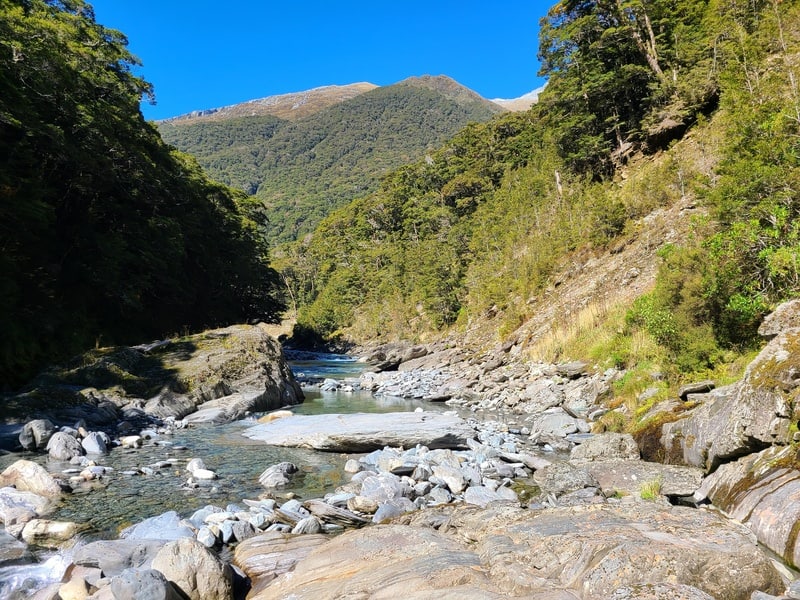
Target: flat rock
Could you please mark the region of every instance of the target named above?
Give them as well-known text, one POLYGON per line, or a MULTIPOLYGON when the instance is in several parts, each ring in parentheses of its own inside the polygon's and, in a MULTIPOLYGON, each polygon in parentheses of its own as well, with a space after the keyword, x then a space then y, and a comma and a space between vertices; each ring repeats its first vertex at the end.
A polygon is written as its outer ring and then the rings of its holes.
POLYGON ((89 567, 100 568, 106 577, 113 577, 130 568, 148 568, 159 549, 166 544, 166 540, 147 540, 120 539, 116 540, 100 540, 77 546, 74 551, 72 560, 74 564, 89 567))
POLYGON ((616 460, 587 463, 583 466, 597 481, 605 496, 610 496, 617 492, 622 492, 628 494, 638 494, 643 484, 650 482, 657 481, 661 482, 661 494, 667 496, 684 497, 693 495, 700 487, 703 480, 703 471, 698 468, 676 465, 667 465, 637 460, 616 460))
POLYGON ((571 450, 570 461, 624 460, 637 460, 640 456, 639 448, 632 435, 619 433, 605 433, 593 435, 585 439, 581 444, 571 450))
POLYGON ((282 574, 250 595, 250 600, 354 598, 468 599, 527 598, 538 600, 596 600, 646 598, 665 600, 675 598, 749 600, 754 590, 777 594, 784 588, 781 577, 744 527, 709 511, 641 503, 630 506, 593 505, 535 511, 496 503, 483 510, 472 507, 448 507, 435 514, 434 508, 407 516, 407 525, 383 525, 344 533, 300 559, 291 573, 282 574), (447 522, 447 526, 435 531, 430 524, 447 522))
POLYGON ((419 444, 432 448, 466 448, 466 440, 474 437, 474 431, 464 420, 457 416, 430 412, 406 412, 404 413, 376 414, 357 413, 353 414, 297 415, 268 423, 259 424, 244 431, 244 436, 276 446, 313 448, 317 450, 341 452, 367 452, 389 446, 413 447, 419 444))

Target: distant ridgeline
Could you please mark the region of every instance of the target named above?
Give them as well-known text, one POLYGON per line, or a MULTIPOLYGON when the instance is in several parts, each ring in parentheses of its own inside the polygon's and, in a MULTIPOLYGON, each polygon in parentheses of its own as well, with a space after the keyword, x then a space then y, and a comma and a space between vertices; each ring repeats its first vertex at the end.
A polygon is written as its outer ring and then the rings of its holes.
POLYGON ((0 389, 15 385, 43 365, 99 343, 141 341, 187 330, 256 318, 271 319, 282 309, 274 294, 276 274, 267 264, 267 249, 257 227, 258 207, 243 194, 209 180, 192 158, 168 147, 139 111, 139 100, 151 94, 150 85, 130 72, 137 61, 127 50, 125 35, 95 23, 92 7, 81 0, 27 0, 0 4, 0 171, 0 389))
POLYGON ((417 159, 451 137, 470 122, 484 122, 504 110, 444 76, 424 76, 381 88, 365 83, 346 86, 329 86, 300 93, 272 97, 214 110, 202 111, 157 123, 165 141, 194 156, 207 172, 219 181, 253 195, 264 203, 268 220, 266 235, 272 244, 295 240, 313 231, 319 221, 337 207, 377 189, 379 180, 391 170, 417 159))

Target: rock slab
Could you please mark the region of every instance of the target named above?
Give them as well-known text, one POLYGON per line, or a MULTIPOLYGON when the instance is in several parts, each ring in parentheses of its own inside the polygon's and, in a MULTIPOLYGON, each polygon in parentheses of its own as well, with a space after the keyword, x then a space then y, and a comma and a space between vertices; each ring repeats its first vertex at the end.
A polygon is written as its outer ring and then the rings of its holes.
POLYGON ((244 435, 252 439, 263 441, 269 445, 289 447, 302 447, 325 451, 344 452, 368 452, 390 446, 412 447, 422 445, 432 449, 451 448, 466 448, 466 441, 473 438, 475 434, 471 426, 458 416, 443 413, 423 412, 404 412, 385 414, 372 414, 358 413, 352 414, 296 415, 272 422, 260 424, 245 430, 244 435))

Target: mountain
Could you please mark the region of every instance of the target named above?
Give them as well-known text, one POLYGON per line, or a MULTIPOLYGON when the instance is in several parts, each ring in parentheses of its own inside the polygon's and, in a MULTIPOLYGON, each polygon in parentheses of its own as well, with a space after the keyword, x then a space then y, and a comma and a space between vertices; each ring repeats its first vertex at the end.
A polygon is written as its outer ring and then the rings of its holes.
POLYGON ((194 111, 188 114, 164 120, 164 123, 177 123, 200 120, 209 121, 215 121, 241 117, 246 117, 270 115, 287 120, 297 120, 376 88, 374 84, 363 82, 341 86, 333 85, 314 88, 307 91, 277 95, 219 108, 194 111))
POLYGON ((218 181, 252 194, 263 203, 269 220, 266 233, 272 244, 294 240, 312 231, 319 221, 334 209, 375 190, 381 178, 393 169, 422 157, 471 122, 485 122, 505 110, 443 75, 408 78, 394 85, 363 90, 372 84, 321 88, 307 92, 255 101, 203 114, 190 115, 157 123, 164 141, 194 156, 207 172, 218 181), (310 108, 306 115, 290 120, 286 118, 287 107, 297 105, 303 99, 310 108))
POLYGON ((529 110, 538 100, 539 96, 544 90, 547 85, 544 85, 518 98, 512 99, 492 99, 492 102, 499 105, 507 110, 512 112, 529 110))

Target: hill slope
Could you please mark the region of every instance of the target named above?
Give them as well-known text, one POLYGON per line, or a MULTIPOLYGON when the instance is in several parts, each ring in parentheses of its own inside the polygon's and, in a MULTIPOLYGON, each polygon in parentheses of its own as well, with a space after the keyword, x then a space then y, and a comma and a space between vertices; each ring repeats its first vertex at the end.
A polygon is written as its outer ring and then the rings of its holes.
MULTIPOLYGON (((272 243, 290 241, 312 231, 318 222, 332 210, 377 188, 380 178, 394 168, 422 157, 426 151, 442 143, 470 122, 483 122, 504 110, 448 78, 424 76, 364 92, 297 120, 288 121, 272 115, 223 118, 216 114, 209 118, 172 120, 160 123, 159 128, 165 141, 197 157, 201 165, 217 180, 252 194, 264 203, 269 219, 267 234, 272 243)), ((239 108, 229 114, 240 114, 239 108)))

